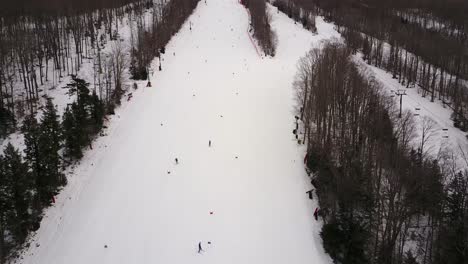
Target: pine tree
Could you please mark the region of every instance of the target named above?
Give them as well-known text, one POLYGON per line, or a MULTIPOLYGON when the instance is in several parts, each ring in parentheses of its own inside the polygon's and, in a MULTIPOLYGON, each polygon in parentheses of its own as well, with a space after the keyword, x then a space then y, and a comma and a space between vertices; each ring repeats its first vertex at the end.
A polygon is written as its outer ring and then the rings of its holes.
POLYGON ((23 122, 22 131, 24 135, 25 148, 24 153, 25 151, 25 159, 30 167, 34 178, 36 178, 42 175, 42 171, 41 165, 39 145, 38 144, 40 132, 39 127, 37 120, 34 115, 28 115, 23 122))
POLYGON ((27 235, 30 227, 31 219, 29 212, 29 208, 31 199, 31 178, 26 164, 24 163, 20 154, 11 144, 8 144, 4 152, 3 167, 3 177, 7 180, 7 184, 11 184, 11 188, 13 196, 14 216, 9 218, 8 225, 12 229, 10 231, 16 243, 19 244, 23 242, 27 235))
POLYGON ((70 107, 67 107, 63 115, 63 119, 62 123, 64 143, 65 153, 66 156, 73 159, 80 159, 83 155, 79 143, 77 139, 78 135, 77 134, 76 121, 73 113, 70 107))
POLYGON ((85 80, 78 78, 77 77, 73 75, 72 78, 72 83, 67 84, 67 88, 69 88, 69 94, 71 95, 76 94, 77 96, 77 102, 83 104, 87 104, 89 100, 89 92, 90 92, 88 88, 89 84, 85 80))
POLYGON ((42 167, 44 174, 37 180, 38 189, 42 194, 41 196, 45 198, 44 202, 50 201, 50 197, 57 191, 58 187, 63 185, 66 183, 66 179, 60 169, 61 161, 59 153, 61 146, 61 129, 56 110, 51 99, 48 99, 41 120, 39 137, 38 138, 38 143, 40 152, 42 167))
POLYGON ((77 143, 80 147, 83 147, 89 144, 89 133, 90 135, 89 120, 88 113, 86 107, 86 105, 83 100, 80 101, 72 103, 71 107, 72 113, 74 117, 75 123, 75 132, 77 143))
POLYGON ((15 119, 13 113, 8 110, 5 108, 0 106, 0 138, 1 138, 13 130, 15 126, 15 119))
POLYGON ((35 223, 39 221, 40 214, 42 210, 42 205, 44 200, 48 202, 48 197, 42 197, 45 191, 40 191, 40 179, 46 178, 45 173, 43 166, 42 156, 39 147, 40 128, 36 118, 34 115, 28 115, 23 122, 22 131, 24 135, 24 139, 25 147, 24 151, 25 155, 25 160, 29 168, 34 184, 35 196, 34 194, 33 201, 32 212, 35 223))
POLYGON ((91 102, 90 90, 88 89, 89 83, 73 75, 73 82, 68 85, 72 94, 76 93, 77 97, 76 102, 72 103, 71 108, 74 118, 75 123, 75 127, 76 139, 79 146, 83 147, 89 144, 89 135, 91 134, 92 130, 89 123, 89 116, 88 111, 92 103, 91 102))
POLYGON ((90 99, 90 109, 91 107, 90 113, 91 111, 90 120, 91 126, 93 130, 93 134, 97 133, 102 129, 104 116, 105 115, 105 111, 103 102, 100 100, 95 91, 93 91, 93 93, 90 99))
POLYGON ((13 198, 14 196, 12 179, 8 177, 5 171, 5 165, 4 158, 0 155, 0 263, 4 263, 6 255, 6 249, 9 245, 7 240, 5 238, 6 232, 10 230, 9 224, 11 224, 11 220, 14 216, 14 209, 13 198))
POLYGON ((449 183, 447 193, 445 219, 442 228, 441 236, 438 241, 439 247, 439 251, 436 259, 441 263, 461 264, 467 263, 468 259, 468 175, 459 171, 449 183))

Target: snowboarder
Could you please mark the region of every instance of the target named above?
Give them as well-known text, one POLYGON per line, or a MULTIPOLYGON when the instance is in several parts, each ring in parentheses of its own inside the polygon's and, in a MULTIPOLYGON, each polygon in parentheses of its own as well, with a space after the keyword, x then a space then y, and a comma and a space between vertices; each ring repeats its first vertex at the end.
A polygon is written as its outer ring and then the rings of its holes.
POLYGON ((317 222, 318 220, 318 211, 319 211, 318 207, 317 207, 314 212, 314 217, 317 222))
POLYGON ((177 165, 178 163, 178 158, 175 158, 175 161, 177 165))
POLYGON ((199 253, 205 250, 202 249, 201 242, 199 242, 198 247, 198 253, 199 253))
POLYGON ((211 140, 209 140, 209 147, 211 147, 211 140))
POLYGON ((313 193, 314 189, 312 189, 306 192, 309 196, 309 199, 313 200, 313 193))

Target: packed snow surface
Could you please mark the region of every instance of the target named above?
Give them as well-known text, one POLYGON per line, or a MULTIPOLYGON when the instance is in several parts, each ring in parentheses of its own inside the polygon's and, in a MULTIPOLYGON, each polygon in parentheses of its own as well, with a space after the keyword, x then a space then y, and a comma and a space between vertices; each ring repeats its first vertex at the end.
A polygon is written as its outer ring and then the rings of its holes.
POLYGON ((188 263, 234 263, 271 264, 332 263, 324 252, 319 234, 321 223, 314 220, 313 215, 317 200, 309 200, 306 192, 312 188, 303 166, 304 149, 298 146, 292 134, 294 126, 294 93, 292 85, 298 59, 322 39, 337 36, 332 26, 317 18, 318 34, 314 35, 272 8, 272 25, 278 36, 278 49, 275 58, 260 58, 247 34, 248 16, 237 0, 203 0, 181 30, 168 45, 162 64, 162 71, 157 71, 158 61, 153 62, 152 87, 146 87, 141 83, 130 101, 126 101, 109 123, 105 136, 98 138, 69 176, 69 183, 56 198, 57 202, 47 210, 40 228, 18 262, 43 264, 188 263), (198 253, 199 241, 204 251, 198 253))

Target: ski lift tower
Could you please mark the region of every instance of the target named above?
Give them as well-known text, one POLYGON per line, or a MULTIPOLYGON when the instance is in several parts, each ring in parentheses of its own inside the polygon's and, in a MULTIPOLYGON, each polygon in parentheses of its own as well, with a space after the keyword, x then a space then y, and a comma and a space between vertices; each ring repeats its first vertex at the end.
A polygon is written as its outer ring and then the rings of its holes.
POLYGON ((396 90, 391 90, 395 95, 400 97, 400 103, 399 118, 403 117, 402 116, 402 101, 403 95, 407 95, 405 90, 403 89, 397 89, 399 90, 394 91, 396 90))

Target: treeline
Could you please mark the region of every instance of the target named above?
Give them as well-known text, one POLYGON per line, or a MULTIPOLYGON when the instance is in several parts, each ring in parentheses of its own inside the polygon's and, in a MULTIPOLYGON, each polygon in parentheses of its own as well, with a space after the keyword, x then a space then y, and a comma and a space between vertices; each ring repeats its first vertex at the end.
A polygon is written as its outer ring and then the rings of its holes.
POLYGON ((52 15, 68 15, 85 12, 91 12, 97 9, 112 8, 116 8, 136 2, 141 2, 141 0, 69 0, 65 1, 61 0, 18 0, 16 1, 4 1, 0 2, 0 15, 3 17, 8 17, 25 16, 41 14, 52 15))
POLYGON ((408 87, 417 86, 421 88, 423 96, 429 95, 431 101, 438 99, 453 110, 454 125, 465 131, 468 131, 468 100, 466 80, 468 79, 468 21, 466 17, 468 10, 468 3, 464 1, 419 1, 414 0, 404 1, 357 1, 353 0, 343 1, 328 1, 316 0, 317 9, 328 19, 336 23, 338 29, 349 45, 356 51, 362 51, 368 63, 387 70, 404 85, 408 87))
POLYGON ((315 13, 311 11, 314 9, 314 5, 312 1, 302 0, 276 0, 271 4, 279 9, 278 10, 286 14, 290 18, 302 24, 304 28, 305 28, 315 33, 317 30, 315 23, 315 13))
POLYGON ((108 101, 112 95, 112 90, 119 85, 111 85, 119 76, 115 76, 115 68, 111 59, 107 59, 103 51, 108 40, 119 41, 118 30, 126 13, 131 19, 132 15, 140 16, 147 7, 147 3, 138 0, 133 4, 117 8, 92 10, 84 13, 71 12, 66 15, 52 15, 36 12, 27 15, 5 16, 0 18, 0 138, 16 128, 16 120, 23 117, 25 113, 34 113, 40 105, 41 96, 48 93, 43 89, 51 90, 67 76, 76 75, 79 71, 84 60, 92 61, 94 68, 94 85, 101 99, 108 101))
POLYGON ((249 10, 250 16, 251 29, 253 29, 253 35, 257 40, 264 53, 268 56, 274 56, 276 51, 277 41, 276 34, 272 31, 270 23, 271 23, 271 15, 267 11, 266 0, 242 0, 242 4, 249 10))
POLYGON ((12 144, 8 144, 0 158, 0 263, 5 263, 13 249, 22 246, 29 233, 38 229, 42 218, 43 209, 55 202, 54 197, 62 186, 68 182, 63 172, 68 164, 81 158, 83 148, 90 146, 94 137, 101 131, 106 113, 113 110, 114 105, 109 105, 102 101, 95 92, 90 92, 88 83, 81 79, 73 77, 73 82, 68 85, 70 92, 77 94, 77 100, 67 108, 61 120, 51 99, 48 99, 43 111, 39 114, 33 114, 26 116, 21 129, 24 136, 25 147, 24 154, 15 148, 12 144))
POLYGON ((302 133, 300 141, 307 144, 306 165, 313 174, 312 183, 315 185, 324 224, 321 234, 325 249, 336 263, 350 264, 355 263, 395 264, 438 263, 462 264, 468 262, 468 172, 456 170, 454 161, 441 157, 437 159, 427 154, 427 145, 434 131, 428 118, 417 126, 410 111, 398 118, 394 101, 382 92, 379 84, 363 74, 351 59, 352 50, 339 43, 328 43, 321 49, 312 49, 300 62, 295 84, 302 133), (418 140, 414 141, 416 134, 420 134, 418 140))
POLYGON ((162 8, 158 8, 154 10, 153 17, 149 27, 145 27, 144 17, 140 17, 137 24, 136 32, 132 32, 132 40, 131 63, 130 70, 133 79, 138 79, 143 80, 148 78, 148 68, 151 61, 154 57, 159 57, 159 70, 162 70, 161 61, 161 57, 165 52, 165 47, 173 35, 177 33, 183 24, 197 6, 199 0, 172 0, 165 4, 155 4, 155 8, 162 6, 162 8))

